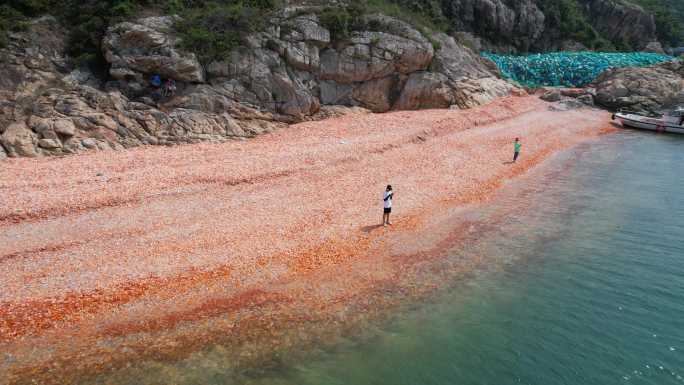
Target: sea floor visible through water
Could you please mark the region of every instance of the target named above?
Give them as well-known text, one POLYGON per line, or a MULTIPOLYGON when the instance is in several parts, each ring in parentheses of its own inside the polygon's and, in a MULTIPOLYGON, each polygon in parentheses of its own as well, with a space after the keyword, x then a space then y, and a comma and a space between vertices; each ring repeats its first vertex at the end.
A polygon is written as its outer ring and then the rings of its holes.
POLYGON ((311 360, 279 369, 259 384, 474 384, 684 384, 684 187, 684 137, 622 131, 564 153, 539 175, 533 175, 516 184, 537 183, 536 188, 524 187, 507 199, 521 201, 531 209, 512 216, 499 227, 460 253, 485 253, 494 263, 425 304, 394 317, 366 340, 353 340, 311 360))
MULTIPOLYGON (((386 309, 388 313, 355 323, 353 329, 335 330, 338 325, 326 325, 331 329, 328 342, 303 346, 289 357, 277 355, 264 367, 237 372, 226 362, 233 354, 217 344, 176 363, 148 363, 95 379, 94 383, 225 384, 331 385, 344 384, 547 384, 684 384, 684 220, 684 138, 622 130, 573 148, 504 187, 489 203, 453 212, 475 222, 499 217, 488 226, 474 226, 467 242, 455 244, 430 269, 473 258, 483 261, 469 274, 423 274, 412 277, 435 287, 428 295, 408 298, 386 309)), ((401 300, 401 291, 384 293, 385 297, 401 300)))
POLYGON ((234 384, 315 356, 315 351, 339 346, 339 341, 373 333, 373 327, 405 308, 422 304, 493 260, 485 254, 460 255, 461 245, 470 245, 512 216, 529 210, 523 198, 510 207, 493 205, 493 196, 506 181, 521 177, 558 152, 611 131, 608 112, 592 109, 556 111, 534 96, 505 98, 470 110, 437 110, 340 117, 323 122, 308 122, 245 142, 191 145, 180 148, 140 148, 119 153, 97 152, 70 157, 8 160, 0 170, 0 278, 4 290, 0 290, 0 384, 136 384, 229 382, 234 384), (391 228, 379 227, 378 196, 388 182, 396 186, 396 211, 391 228), (512 140, 523 137, 524 154, 516 164, 510 164, 512 140))

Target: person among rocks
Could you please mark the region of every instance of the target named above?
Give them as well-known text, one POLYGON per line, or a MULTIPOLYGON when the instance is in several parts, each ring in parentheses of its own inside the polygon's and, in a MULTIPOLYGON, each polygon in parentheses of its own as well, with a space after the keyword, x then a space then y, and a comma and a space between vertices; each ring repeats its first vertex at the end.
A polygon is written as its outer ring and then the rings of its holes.
POLYGON ((150 84, 151 86, 150 95, 154 102, 159 102, 162 96, 161 83, 162 81, 160 75, 156 74, 151 77, 150 84))
POLYGON ((513 163, 515 163, 520 155, 521 148, 522 146, 519 139, 520 138, 516 138, 514 144, 514 152, 513 163))
POLYGON ((388 185, 384 194, 384 198, 383 199, 384 203, 383 220, 383 226, 391 225, 390 216, 392 209, 393 190, 391 185, 388 185))
POLYGON ((165 82, 164 91, 164 96, 169 97, 171 97, 175 95, 176 88, 176 84, 175 80, 171 79, 169 79, 165 82))
POLYGON ((161 79, 160 75, 156 74, 154 75, 153 75, 150 82, 153 88, 160 88, 161 86, 161 79))

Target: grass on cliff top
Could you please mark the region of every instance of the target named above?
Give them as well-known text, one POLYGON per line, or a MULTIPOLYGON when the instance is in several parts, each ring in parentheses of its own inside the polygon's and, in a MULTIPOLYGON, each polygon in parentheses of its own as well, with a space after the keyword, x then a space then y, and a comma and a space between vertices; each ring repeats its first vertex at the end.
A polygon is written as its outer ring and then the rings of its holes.
MULTIPOLYGON (((195 53, 203 63, 224 59, 234 49, 243 44, 246 36, 266 28, 271 12, 281 7, 280 0, 63 0, 7 0, 0 8, 0 46, 7 45, 9 32, 22 29, 30 18, 49 13, 61 20, 69 32, 68 51, 78 64, 88 63, 100 68, 107 67, 102 55, 101 42, 108 27, 118 22, 133 19, 144 14, 178 14, 183 20, 176 25, 181 41, 181 47, 195 53)), ((370 27, 362 24, 363 14, 382 13, 408 22, 425 32, 446 30, 448 23, 441 15, 439 0, 352 0, 348 5, 325 8, 321 13, 323 24, 330 29, 336 38, 345 38, 354 31, 370 27)))
POLYGON ((448 21, 441 14, 438 2, 431 0, 368 0, 366 1, 351 1, 345 6, 328 7, 321 10, 319 14, 321 25, 328 29, 335 40, 343 40, 349 38, 353 32, 365 30, 376 31, 383 31, 383 26, 371 22, 367 24, 364 20, 364 16, 379 13, 404 21, 419 30, 432 44, 435 49, 439 49, 439 43, 432 39, 432 34, 436 32, 448 32, 448 21), (422 3, 431 4, 430 6, 421 6, 422 3))
POLYGON ((69 32, 68 51, 77 63, 89 63, 101 67, 106 66, 102 56, 101 41, 108 27, 119 22, 133 19, 150 10, 159 14, 177 14, 182 16, 186 22, 179 24, 179 32, 183 38, 185 47, 195 52, 206 61, 216 58, 239 44, 245 35, 263 27, 267 19, 264 14, 280 5, 279 0, 219 0, 213 1, 193 0, 6 0, 0 8, 0 47, 7 44, 9 32, 21 29, 30 18, 49 13, 58 18, 69 32))
POLYGON ((207 2, 199 6, 176 5, 168 8, 167 12, 180 15, 182 19, 176 26, 181 42, 181 47, 196 54, 201 62, 206 64, 212 61, 226 58, 231 51, 242 44, 247 35, 266 29, 270 12, 277 8, 279 4, 276 0, 245 0, 239 1, 207 2))

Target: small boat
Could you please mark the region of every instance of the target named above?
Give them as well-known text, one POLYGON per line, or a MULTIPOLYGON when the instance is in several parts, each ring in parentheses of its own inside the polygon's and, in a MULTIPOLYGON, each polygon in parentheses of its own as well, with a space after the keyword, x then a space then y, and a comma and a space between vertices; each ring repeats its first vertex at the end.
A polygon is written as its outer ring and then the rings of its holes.
POLYGON ((637 112, 621 110, 614 114, 612 118, 619 120, 624 127, 628 127, 649 130, 659 132, 666 132, 684 134, 684 108, 680 107, 672 112, 664 115, 648 115, 637 112))

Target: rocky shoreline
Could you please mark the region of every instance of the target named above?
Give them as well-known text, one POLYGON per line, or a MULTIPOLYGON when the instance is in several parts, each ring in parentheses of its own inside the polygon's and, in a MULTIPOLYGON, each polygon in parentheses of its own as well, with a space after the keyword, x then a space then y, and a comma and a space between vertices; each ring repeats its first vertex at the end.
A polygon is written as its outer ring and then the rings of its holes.
MULTIPOLYGON (((286 8, 273 17, 267 30, 248 36, 245 46, 234 50, 228 58, 202 65, 194 54, 182 50, 174 30, 175 16, 156 16, 115 24, 108 29, 102 42, 108 73, 103 77, 74 66, 66 52, 66 34, 55 19, 47 16, 33 21, 25 32, 11 34, 9 47, 0 52, 0 158, 65 155, 98 150, 118 150, 144 145, 173 145, 186 143, 213 142, 250 138, 300 122, 323 119, 344 114, 442 108, 466 109, 485 104, 510 94, 523 95, 537 90, 526 90, 501 78, 496 65, 448 35, 422 32, 405 22, 380 14, 364 15, 367 30, 354 32, 349 38, 337 39, 322 25, 316 14, 299 8, 286 8), (152 75, 176 81, 177 91, 172 95, 162 96, 149 84, 152 75)), ((647 68, 626 68, 607 71, 581 93, 579 102, 564 105, 587 105, 615 109, 624 107, 651 111, 684 102, 684 67, 679 60, 647 68)), ((544 100, 559 100, 560 91, 551 91, 544 100)))
POLYGON ((13 34, 10 48, 0 52, 4 64, 1 70, 0 149, 10 157, 69 154, 94 149, 119 149, 148 144, 166 145, 252 137, 293 123, 321 118, 341 110, 338 106, 358 107, 377 112, 431 108, 465 108, 483 104, 514 91, 515 87, 499 78, 495 68, 475 53, 455 42, 454 38, 441 34, 428 38, 406 23, 381 15, 368 16, 367 24, 377 30, 357 32, 349 40, 333 41, 329 31, 321 26, 315 14, 285 14, 274 19, 269 30, 249 37, 248 46, 234 51, 230 59, 201 66, 195 55, 179 50, 173 31, 174 17, 151 17, 115 25, 108 30, 103 43, 111 80, 103 84, 90 73, 70 68, 64 49, 65 38, 55 20, 48 17, 35 21, 28 32, 13 34), (153 101, 148 78, 154 74, 177 81, 178 93, 158 101, 153 101))

